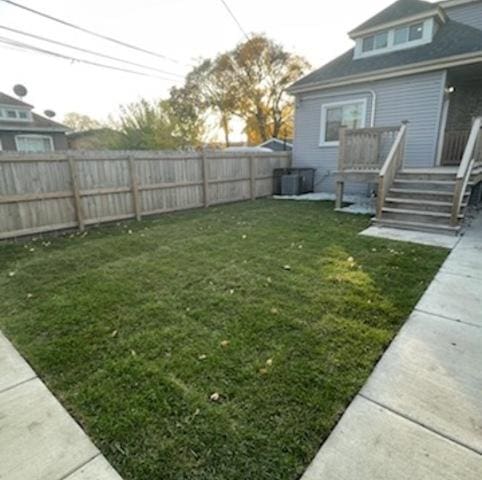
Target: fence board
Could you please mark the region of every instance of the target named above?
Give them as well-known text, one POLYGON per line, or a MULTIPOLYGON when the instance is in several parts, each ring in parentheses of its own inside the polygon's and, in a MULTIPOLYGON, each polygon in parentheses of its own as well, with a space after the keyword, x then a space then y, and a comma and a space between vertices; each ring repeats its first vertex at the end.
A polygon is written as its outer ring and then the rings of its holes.
POLYGON ((9 152, 0 152, 0 239, 72 228, 156 214, 232 202, 271 195, 273 191, 273 169, 289 167, 291 163, 291 154, 286 152, 259 152, 254 153, 215 151, 207 151, 203 153, 138 151, 121 152, 109 151, 70 151, 47 154, 24 154, 9 152))

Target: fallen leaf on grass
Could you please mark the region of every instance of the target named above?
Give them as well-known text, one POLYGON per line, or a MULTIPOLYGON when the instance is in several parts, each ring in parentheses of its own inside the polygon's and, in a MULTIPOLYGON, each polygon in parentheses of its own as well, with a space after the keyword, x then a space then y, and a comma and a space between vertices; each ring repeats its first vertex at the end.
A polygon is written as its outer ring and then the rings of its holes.
POLYGON ((209 398, 211 402, 219 402, 221 398, 220 394, 216 392, 215 392, 211 394, 209 398))
POLYGON ((229 340, 224 340, 220 342, 220 345, 225 348, 225 347, 229 346, 230 342, 229 340))
POLYGON ((283 269, 288 271, 291 270, 291 266, 289 265, 285 265, 284 264, 283 269))

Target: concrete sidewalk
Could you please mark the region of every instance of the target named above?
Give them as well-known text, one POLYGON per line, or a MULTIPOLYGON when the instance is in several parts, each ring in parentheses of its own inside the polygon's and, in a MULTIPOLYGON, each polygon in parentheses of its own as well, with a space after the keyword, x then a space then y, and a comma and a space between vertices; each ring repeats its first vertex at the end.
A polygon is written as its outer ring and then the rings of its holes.
POLYGON ((100 453, 80 427, 71 417, 4 336, 0 333, 0 479, 11 480, 122 480, 100 453))
POLYGON ((352 403, 303 476, 301 480, 482 480, 482 214, 470 229, 453 250, 412 314, 384 355, 362 390, 352 403))

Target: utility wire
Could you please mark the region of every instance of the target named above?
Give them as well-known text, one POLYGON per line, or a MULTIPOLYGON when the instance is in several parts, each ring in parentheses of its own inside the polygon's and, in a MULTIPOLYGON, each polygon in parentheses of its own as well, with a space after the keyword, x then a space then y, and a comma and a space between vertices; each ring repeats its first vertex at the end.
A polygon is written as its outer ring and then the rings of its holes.
POLYGON ((153 67, 123 59, 118 57, 112 56, 98 52, 73 45, 55 40, 42 36, 30 33, 9 27, 0 24, 0 29, 37 39, 46 42, 65 47, 82 52, 94 55, 108 59, 120 62, 147 69, 161 73, 176 76, 174 77, 185 78, 181 75, 153 67))
POLYGON ((22 9, 56 22, 75 29, 94 36, 126 47, 138 51, 179 64, 180 62, 173 58, 123 41, 94 31, 58 18, 26 6, 10 0, 0 0, 11 5, 22 9))
MULTIPOLYGON (((250 38, 246 31, 227 3, 226 2, 225 0, 220 0, 232 18, 248 41, 250 40, 250 38)), ((3 0, 6 1, 8 0, 3 0)))
POLYGON ((147 73, 120 67, 105 64, 58 53, 53 51, 44 49, 28 44, 4 37, 0 36, 0 43, 22 48, 22 49, 44 54, 71 61, 72 62, 78 62, 102 68, 129 73, 142 76, 155 78, 172 82, 177 80, 169 78, 147 73))

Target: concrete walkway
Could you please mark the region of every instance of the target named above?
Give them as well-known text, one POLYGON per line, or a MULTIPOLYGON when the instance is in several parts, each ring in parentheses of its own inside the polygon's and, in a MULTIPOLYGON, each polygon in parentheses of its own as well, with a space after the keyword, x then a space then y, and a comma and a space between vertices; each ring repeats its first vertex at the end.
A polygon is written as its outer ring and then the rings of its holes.
POLYGON ((80 427, 70 416, 3 335, 0 333, 0 479, 11 480, 122 480, 100 453, 80 427))
POLYGON ((410 317, 380 361, 366 384, 352 403, 303 476, 301 480, 482 480, 482 215, 479 215, 468 232, 455 247, 410 317))

